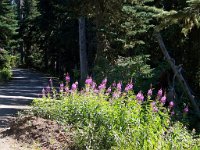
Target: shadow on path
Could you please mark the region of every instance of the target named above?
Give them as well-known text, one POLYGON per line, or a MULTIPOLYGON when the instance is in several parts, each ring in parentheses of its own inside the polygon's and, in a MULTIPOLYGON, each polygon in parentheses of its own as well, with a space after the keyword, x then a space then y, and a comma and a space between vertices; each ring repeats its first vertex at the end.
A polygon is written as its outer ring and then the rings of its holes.
POLYGON ((8 83, 1 85, 0 86, 0 128, 5 127, 8 125, 9 119, 10 119, 20 110, 29 108, 27 106, 28 104, 29 106, 33 99, 39 97, 41 92, 43 88, 47 86, 49 78, 35 71, 26 69, 13 69, 13 77, 8 83))

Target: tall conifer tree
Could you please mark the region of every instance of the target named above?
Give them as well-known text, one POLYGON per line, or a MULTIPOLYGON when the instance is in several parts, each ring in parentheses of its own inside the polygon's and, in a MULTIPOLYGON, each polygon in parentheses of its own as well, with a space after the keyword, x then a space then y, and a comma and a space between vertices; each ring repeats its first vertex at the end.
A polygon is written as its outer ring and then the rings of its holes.
POLYGON ((16 32, 17 26, 17 20, 15 10, 15 4, 8 0, 1 0, 0 3, 0 36, 0 47, 5 49, 10 50, 14 48, 15 44, 15 35, 18 33, 16 32))

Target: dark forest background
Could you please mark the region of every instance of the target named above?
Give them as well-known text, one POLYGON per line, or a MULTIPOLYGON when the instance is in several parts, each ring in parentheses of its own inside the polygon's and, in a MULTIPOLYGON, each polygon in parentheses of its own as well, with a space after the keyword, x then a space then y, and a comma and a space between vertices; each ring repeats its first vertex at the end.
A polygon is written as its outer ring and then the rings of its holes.
POLYGON ((184 93, 176 80, 173 80, 173 74, 162 53, 154 35, 154 29, 159 30, 162 35, 168 51, 176 65, 182 65, 182 74, 187 81, 193 95, 200 97, 200 28, 198 28, 200 2, 197 0, 142 0, 63 0, 0 0, 0 33, 1 63, 0 67, 5 64, 4 56, 9 54, 19 56, 19 64, 31 68, 35 68, 58 76, 62 78, 68 71, 74 80, 85 78, 87 74, 92 76, 97 82, 108 76, 109 82, 121 80, 125 82, 132 79, 137 90, 144 90, 148 89, 151 83, 157 89, 162 88, 167 91, 171 88, 175 88, 178 99, 184 99, 184 93), (3 49, 8 51, 3 53, 3 49), (82 34, 82 42, 80 37, 82 34), (79 46, 83 46, 81 50, 79 46))

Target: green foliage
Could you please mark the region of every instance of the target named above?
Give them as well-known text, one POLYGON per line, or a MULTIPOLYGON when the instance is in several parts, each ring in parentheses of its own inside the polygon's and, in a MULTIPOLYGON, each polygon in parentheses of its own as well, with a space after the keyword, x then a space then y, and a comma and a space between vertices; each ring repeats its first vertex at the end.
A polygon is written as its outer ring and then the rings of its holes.
POLYGON ((132 79, 134 83, 135 87, 136 87, 141 90, 147 90, 152 81, 153 80, 151 80, 154 75, 153 73, 153 69, 151 69, 150 65, 146 64, 149 60, 149 55, 137 55, 139 56, 129 57, 119 57, 113 64, 107 59, 102 57, 96 64, 93 70, 93 76, 95 80, 99 82, 103 80, 103 78, 107 77, 110 84, 111 83, 115 81, 117 82, 120 81, 127 81, 130 79, 132 79))
POLYGON ((17 22, 15 12, 15 5, 11 5, 11 2, 7 0, 1 0, 0 3, 0 36, 0 48, 11 49, 12 49, 17 46, 16 45, 14 36, 18 33, 16 31, 17 27, 17 22))
POLYGON ((9 68, 10 66, 10 56, 9 56, 7 51, 0 49, 0 70, 2 70, 4 68, 9 68))
POLYGON ((168 150, 175 149, 179 150, 184 149, 193 150, 200 148, 199 142, 199 138, 190 133, 180 122, 174 123, 170 121, 170 117, 166 108, 157 100, 155 104, 158 109, 157 113, 154 109, 149 96, 145 102, 138 101, 136 95, 131 91, 122 93, 120 97, 115 98, 108 94, 104 93, 104 90, 95 93, 88 84, 85 89, 81 92, 71 90, 71 93, 66 92, 55 93, 55 88, 52 92, 54 98, 50 97, 51 93, 47 93, 47 95, 40 99, 35 99, 33 102, 33 110, 36 115, 51 119, 56 120, 65 124, 69 124, 73 126, 77 133, 75 139, 77 149, 117 149, 121 150, 134 149, 142 149, 146 150, 151 149, 164 149, 168 150))
MULTIPOLYGON (((106 76, 112 80, 118 80, 121 78, 133 78, 140 89, 145 89, 150 83, 152 74, 151 70, 146 63, 138 63, 134 66, 128 65, 135 69, 136 65, 140 68, 144 64, 142 76, 132 70, 129 73, 122 64, 118 65, 119 57, 124 57, 124 63, 130 63, 129 57, 132 58, 139 56, 150 55, 148 64, 156 68, 163 60, 163 56, 153 34, 154 29, 162 30, 164 40, 171 56, 175 59, 176 64, 182 64, 187 72, 186 77, 191 83, 192 87, 198 95, 199 87, 199 81, 197 71, 200 68, 194 63, 198 62, 199 54, 199 45, 197 44, 199 39, 199 29, 197 29, 199 18, 199 0, 193 0, 186 2, 186 0, 177 0, 173 1, 163 0, 156 1, 150 0, 134 0, 118 1, 112 0, 108 1, 102 0, 97 1, 85 0, 56 1, 52 0, 26 0, 18 14, 24 16, 20 23, 20 36, 19 45, 23 45, 26 64, 32 67, 47 69, 51 68, 51 71, 61 76, 67 72, 74 72, 74 76, 79 76, 78 72, 72 70, 79 70, 80 66, 79 56, 78 31, 78 19, 81 15, 86 18, 87 44, 88 59, 90 70, 94 70, 96 79, 101 81, 101 75, 106 76), (194 31, 192 34, 188 34, 192 27, 194 31), (104 61, 101 57, 108 59, 104 61), (139 84, 145 82, 147 85, 139 84)), ((159 72, 154 76, 160 76, 159 72)))
POLYGON ((4 50, 0 50, 0 81, 6 81, 11 78, 11 74, 12 75, 10 68, 11 70, 11 57, 8 53, 8 52, 4 50))
POLYGON ((4 69, 0 70, 0 82, 8 81, 11 77, 12 76, 12 72, 11 72, 10 68, 2 68, 4 69))
POLYGON ((10 58, 10 66, 13 67, 18 67, 20 64, 20 58, 19 54, 15 54, 17 55, 11 55, 10 58))

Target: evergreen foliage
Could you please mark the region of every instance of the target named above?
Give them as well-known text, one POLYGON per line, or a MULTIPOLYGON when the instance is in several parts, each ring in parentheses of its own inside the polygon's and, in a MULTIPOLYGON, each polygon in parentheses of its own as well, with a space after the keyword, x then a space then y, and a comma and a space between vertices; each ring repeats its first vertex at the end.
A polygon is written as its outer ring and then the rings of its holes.
MULTIPOLYGON (((183 64, 187 73, 186 76, 192 83, 193 89, 197 92, 199 88, 199 81, 195 81, 198 77, 196 70, 199 70, 199 65, 195 65, 195 69, 190 74, 188 71, 194 63, 198 61, 199 52, 198 48, 198 44, 189 51, 190 44, 194 46, 190 41, 191 37, 196 44, 198 39, 198 35, 194 35, 195 31, 200 31, 196 27, 198 22, 199 4, 199 0, 191 0, 187 2, 184 0, 179 0, 171 2, 166 0, 160 1, 147 0, 143 1, 135 0, 118 1, 92 0, 93 1, 85 0, 79 1, 71 0, 69 1, 37 0, 24 1, 23 7, 18 13, 22 12, 24 17, 20 25, 20 36, 24 51, 25 62, 28 66, 32 66, 40 69, 45 68, 51 68, 51 71, 62 77, 65 72, 69 72, 75 76, 79 76, 80 60, 79 62, 78 29, 78 18, 83 15, 86 19, 87 43, 87 49, 90 74, 94 73, 93 68, 99 65, 102 56, 109 60, 110 63, 114 65, 119 57, 133 57, 139 55, 150 55, 150 61, 147 62, 151 67, 156 68, 163 62, 163 57, 153 35, 154 29, 162 30, 165 41, 170 50, 170 54, 174 57, 176 63, 183 64), (191 55, 195 52, 194 60, 189 59, 187 55, 191 55), (187 38, 185 35, 191 31, 187 38)), ((168 69, 162 68, 162 70, 157 72, 164 72, 168 69)), ((157 73, 156 77, 160 75, 157 73)))
POLYGON ((15 37, 17 33, 16 31, 17 27, 17 21, 15 9, 15 5, 11 5, 11 2, 8 0, 1 0, 0 3, 0 36, 0 48, 2 48, 10 50, 14 48, 15 47, 16 49, 15 37))

